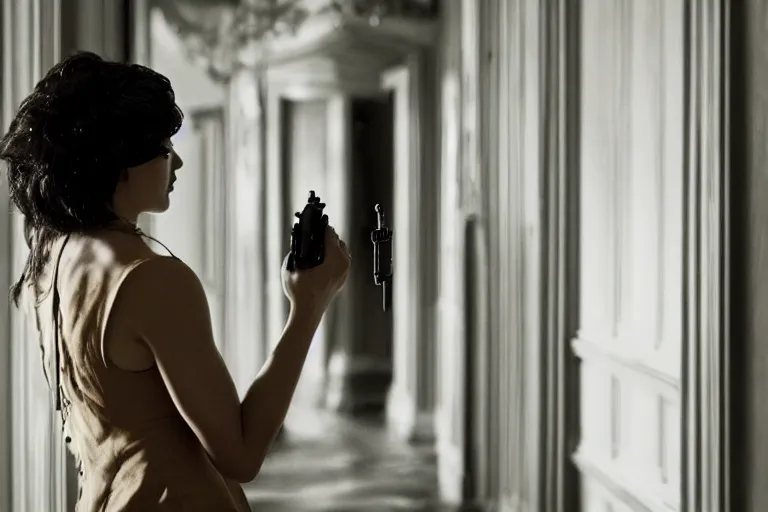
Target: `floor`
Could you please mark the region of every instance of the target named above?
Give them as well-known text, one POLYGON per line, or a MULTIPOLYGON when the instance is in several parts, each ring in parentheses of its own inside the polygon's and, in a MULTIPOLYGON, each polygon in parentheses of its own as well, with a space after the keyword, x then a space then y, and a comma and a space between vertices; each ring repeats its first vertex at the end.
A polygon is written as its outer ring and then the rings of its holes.
POLYGON ((270 456, 256 481, 246 486, 246 491, 253 510, 261 512, 383 512, 393 511, 445 512, 459 510, 454 507, 440 505, 437 499, 436 457, 432 446, 409 446, 395 439, 375 420, 346 420, 331 414, 306 411, 292 411, 286 422, 286 434, 270 456))

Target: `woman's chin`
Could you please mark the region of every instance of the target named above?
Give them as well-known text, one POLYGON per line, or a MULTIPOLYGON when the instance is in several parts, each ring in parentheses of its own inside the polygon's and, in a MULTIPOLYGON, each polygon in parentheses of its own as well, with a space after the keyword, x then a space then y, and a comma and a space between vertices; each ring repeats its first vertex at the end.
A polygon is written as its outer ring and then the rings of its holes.
POLYGON ((169 209, 170 205, 170 198, 167 194, 165 197, 160 200, 155 204, 145 210, 147 214, 148 213, 155 214, 159 214, 165 212, 169 209))

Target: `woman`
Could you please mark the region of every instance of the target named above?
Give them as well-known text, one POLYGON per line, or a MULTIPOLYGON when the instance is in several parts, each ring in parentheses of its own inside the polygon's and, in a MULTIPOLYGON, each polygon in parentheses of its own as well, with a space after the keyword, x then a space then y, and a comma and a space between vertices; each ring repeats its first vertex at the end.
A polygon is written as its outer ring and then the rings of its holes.
POLYGON ((272 355, 242 401, 214 343, 206 297, 198 277, 177 257, 158 255, 149 248, 136 224, 139 213, 166 211, 181 162, 170 141, 183 120, 168 79, 145 67, 104 61, 92 53, 79 53, 54 66, 20 107, 0 145, 0 158, 8 164, 10 197, 25 218, 30 251, 24 272, 10 293, 17 306, 29 306, 37 320, 46 374, 64 421, 65 439, 81 466, 79 511, 249 511, 240 483, 255 478, 284 419, 313 336, 322 314, 346 279, 350 263, 349 253, 331 228, 327 232, 325 263, 311 271, 283 274, 284 289, 291 305, 285 329, 272 355))

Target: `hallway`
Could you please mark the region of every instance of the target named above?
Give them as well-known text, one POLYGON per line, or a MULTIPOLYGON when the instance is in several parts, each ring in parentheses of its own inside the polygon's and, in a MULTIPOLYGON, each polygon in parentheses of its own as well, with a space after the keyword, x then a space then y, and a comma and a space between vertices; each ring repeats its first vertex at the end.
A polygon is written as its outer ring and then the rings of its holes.
POLYGON ((260 475, 254 483, 244 486, 253 510, 261 512, 372 512, 403 511, 446 512, 459 510, 437 503, 436 455, 431 445, 410 446, 395 439, 375 420, 354 420, 344 419, 330 413, 304 410, 292 410, 286 423, 287 435, 275 446, 260 475))
MULTIPOLYGON (((472 502, 472 509, 505 512, 653 511, 768 512, 768 466, 759 456, 768 449, 768 424, 762 411, 768 382, 768 277, 766 223, 768 101, 761 94, 768 82, 768 2, 657 0, 91 0, 0 0, 0 24, 3 28, 0 118, 4 126, 48 67, 75 50, 91 50, 109 59, 147 65, 169 78, 186 121, 172 142, 185 163, 166 213, 140 217, 139 227, 166 245, 198 275, 208 301, 215 343, 240 395, 244 397, 281 337, 289 310, 280 276, 294 219, 312 189, 326 202, 329 222, 348 244, 354 260, 347 284, 318 329, 282 436, 254 481, 244 486, 252 509, 265 512, 468 511, 445 503, 472 502), (371 239, 377 203, 385 209, 394 240, 376 260, 371 239), (393 271, 390 301, 384 311, 374 277, 390 260, 393 271), (331 411, 386 410, 391 430, 374 419, 353 420, 331 411), (402 438, 434 439, 427 444, 406 444, 402 438), (326 411, 311 410, 296 403, 324 404, 326 411)), ((73 512, 78 472, 68 461, 50 391, 41 373, 40 346, 29 342, 36 326, 0 295, 0 500, 0 512, 73 512)), ((0 186, 0 287, 7 290, 24 271, 28 250, 23 221, 0 186)))

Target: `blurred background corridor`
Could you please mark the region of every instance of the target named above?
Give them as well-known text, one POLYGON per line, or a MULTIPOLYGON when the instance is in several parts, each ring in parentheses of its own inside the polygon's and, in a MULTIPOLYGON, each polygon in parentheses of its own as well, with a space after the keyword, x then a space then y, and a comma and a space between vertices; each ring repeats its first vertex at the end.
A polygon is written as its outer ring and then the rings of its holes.
MULTIPOLYGON (((260 475, 244 488, 254 511, 381 511, 617 512, 628 511, 755 512, 768 510, 768 428, 764 407, 768 391, 768 315, 760 314, 768 303, 766 155, 768 2, 715 0, 0 0, 0 117, 4 131, 20 102, 54 62, 78 49, 150 66, 170 78, 186 118, 173 143, 184 162, 168 213, 141 219, 143 229, 165 243, 201 277, 208 295, 217 344, 242 394, 276 343, 288 312, 279 274, 294 216, 313 189, 326 203, 330 221, 352 249, 353 265, 349 280, 320 326, 287 421, 260 475), (394 230, 393 306, 383 312, 380 289, 374 285, 371 239, 379 202, 394 230)), ((74 511, 77 472, 65 450, 29 325, 0 292, 0 512, 74 511)), ((0 192, 0 290, 6 290, 22 269, 26 247, 4 185, 0 192)))

